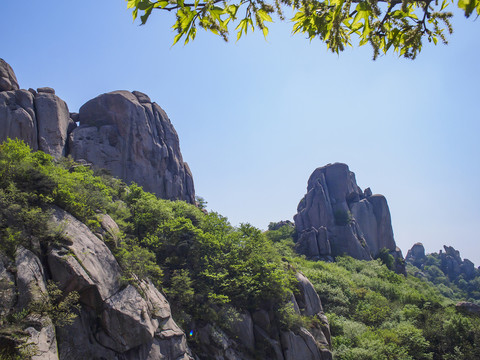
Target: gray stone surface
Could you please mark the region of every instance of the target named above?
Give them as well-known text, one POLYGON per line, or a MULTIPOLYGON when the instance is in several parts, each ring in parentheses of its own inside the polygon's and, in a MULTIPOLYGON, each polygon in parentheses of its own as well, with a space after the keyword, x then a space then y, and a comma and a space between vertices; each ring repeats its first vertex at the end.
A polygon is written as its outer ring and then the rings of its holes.
POLYGON ((285 360, 296 360, 300 359, 305 360, 322 360, 322 355, 312 335, 305 329, 301 328, 297 334, 291 331, 286 332, 282 332, 281 339, 284 357, 285 360))
POLYGON ((480 306, 474 303, 463 301, 462 302, 458 302, 456 305, 457 309, 458 309, 467 313, 472 314, 478 316, 480 316, 480 306))
POLYGON ((132 285, 128 285, 126 288, 115 294, 106 300, 103 305, 104 309, 101 315, 101 320, 104 331, 99 333, 99 342, 105 347, 121 353, 129 350, 153 340, 154 333, 159 324, 157 320, 151 318, 148 309, 147 303, 132 285))
POLYGON ((39 91, 34 100, 35 104, 38 132, 38 148, 43 151, 57 158, 62 156, 66 156, 66 145, 68 136, 67 132, 70 122, 70 114, 66 103, 52 92, 41 92, 39 91))
POLYGON ((27 343, 32 345, 35 349, 34 354, 31 358, 31 360, 59 360, 57 345, 55 328, 49 318, 38 321, 38 325, 35 327, 32 326, 25 329, 24 331, 29 334, 29 338, 27 343))
POLYGON ((121 178, 127 182, 135 182, 143 186, 145 190, 153 192, 162 198, 184 200, 190 203, 194 203, 194 192, 193 181, 189 168, 183 161, 180 151, 178 137, 170 121, 164 111, 155 103, 147 102, 148 96, 136 92, 137 96, 127 91, 117 91, 101 95, 91 100, 80 108, 79 117, 80 125, 70 135, 70 149, 72 156, 76 159, 84 159, 98 167, 108 169, 113 175, 121 178))
POLYGON ((55 90, 53 88, 49 87, 40 87, 42 88, 37 88, 37 93, 42 93, 55 94, 55 90))
MULTIPOLYGON (((480 275, 480 269, 476 269, 474 265, 470 260, 461 258, 459 251, 450 246, 444 246, 444 251, 440 250, 436 258, 440 260, 440 269, 451 281, 455 281, 460 275, 467 281, 475 277, 480 275)), ((426 264, 428 258, 425 254, 425 250, 422 243, 415 243, 407 253, 406 260, 408 262, 422 270, 426 264)), ((418 271, 417 275, 422 275, 422 273, 418 271)))
MULTIPOLYGON (((18 300, 16 305, 18 310, 28 307, 34 301, 42 301, 45 296, 48 296, 43 266, 38 257, 32 252, 22 247, 19 247, 15 256, 16 278, 16 282, 18 294, 18 300)), ((35 315, 29 315, 30 318, 28 322, 33 325, 23 329, 29 336, 26 344, 30 344, 35 351, 32 360, 58 360, 58 355, 55 329, 50 319, 46 317, 39 318, 35 315)))
POLYGON ((37 256, 30 251, 22 247, 19 247, 16 253, 15 259, 16 275, 16 281, 18 296, 17 309, 19 310, 25 308, 33 301, 40 301, 42 298, 42 294, 47 293, 45 278, 42 264, 41 263, 37 256))
POLYGON ((119 265, 105 243, 95 236, 88 227, 63 210, 56 208, 53 215, 54 222, 63 228, 63 233, 71 242, 67 251, 57 250, 52 250, 48 257, 48 261, 54 281, 59 282, 61 289, 67 291, 78 291, 81 297, 81 301, 91 307, 96 308, 100 302, 104 301, 118 292, 120 288, 120 281, 121 271, 119 265))
MULTIPOLYGON (((110 251, 102 241, 97 237, 82 223, 61 209, 54 208, 53 218, 69 241, 63 249, 56 248, 51 250, 48 256, 48 264, 53 278, 65 292, 79 291, 82 308, 80 315, 73 324, 59 330, 58 338, 60 359, 98 359, 117 360, 140 359, 144 360, 163 359, 192 359, 184 332, 176 324, 172 318, 169 303, 149 280, 138 280, 138 289, 131 285, 122 288, 120 283, 121 269, 110 251)), ((114 233, 119 230, 116 224, 109 216, 102 216, 101 222, 104 230, 114 233)))
POLYGON ((0 58, 0 92, 4 91, 17 90, 19 89, 18 81, 14 72, 10 65, 0 58))
POLYGON ((357 186, 354 173, 350 171, 346 164, 334 163, 316 169, 309 178, 306 194, 299 204, 294 219, 297 232, 297 251, 314 260, 327 260, 340 255, 348 255, 358 259, 368 260, 374 258, 384 247, 395 253, 396 245, 394 240, 389 209, 386 199, 381 195, 373 195, 369 187, 364 191, 357 186))
POLYGON ((37 124, 34 106, 34 96, 29 92, 25 90, 17 90, 15 91, 10 91, 0 92, 0 142, 5 141, 8 137, 13 139, 17 138, 22 140, 30 146, 34 150, 38 150, 37 124))
POLYGON ((298 281, 299 292, 296 296, 297 302, 301 311, 303 316, 313 316, 323 311, 320 299, 314 288, 312 284, 302 273, 299 272, 295 275, 298 281))

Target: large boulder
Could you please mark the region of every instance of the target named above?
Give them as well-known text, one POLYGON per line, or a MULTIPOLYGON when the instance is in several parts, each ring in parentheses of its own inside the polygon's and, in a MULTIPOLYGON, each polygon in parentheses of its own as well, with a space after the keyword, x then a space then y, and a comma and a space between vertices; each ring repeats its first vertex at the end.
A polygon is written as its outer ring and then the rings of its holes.
POLYGON ((165 112, 156 103, 152 103, 146 95, 138 92, 117 91, 101 95, 91 100, 80 108, 79 117, 80 126, 73 130, 70 136, 69 146, 71 155, 76 159, 84 159, 97 167, 108 169, 112 174, 128 182, 135 182, 143 187, 147 191, 153 192, 162 198, 174 200, 184 200, 190 203, 194 203, 194 189, 192 176, 187 164, 183 162, 177 134, 165 112))
POLYGON ((39 88, 35 97, 35 106, 38 130, 38 148, 43 151, 57 158, 67 155, 66 148, 68 134, 67 133, 69 126, 71 122, 70 115, 67 104, 54 93, 53 89, 47 88, 39 88))
POLYGON ((20 139, 26 143, 34 150, 38 150, 38 137, 37 122, 34 104, 34 95, 30 92, 26 90, 14 90, 8 91, 0 92, 0 142, 4 142, 7 138, 20 139))
MULTIPOLYGON (((146 360, 163 359, 192 359, 184 333, 176 324, 172 318, 169 303, 150 281, 137 279, 135 285, 122 285, 121 281, 122 271, 115 258, 104 242, 82 223, 63 210, 55 207, 52 218, 62 232, 64 243, 55 245, 48 254, 48 266, 52 277, 64 292, 77 291, 80 295, 81 311, 74 323, 59 329, 57 337, 60 359, 136 359, 146 360)), ((103 231, 115 233, 118 229, 117 225, 109 216, 102 216, 103 231)))
MULTIPOLYGON (((16 280, 18 295, 17 309, 19 310, 30 307, 33 301, 41 301, 48 296, 43 266, 39 258, 32 252, 22 247, 19 247, 15 256, 16 280)), ((31 325, 22 330, 28 335, 26 342, 30 347, 34 354, 31 360, 58 360, 58 355, 55 328, 51 320, 45 316, 39 317, 35 315, 28 315, 27 320, 27 324, 31 325)))
POLYGON ((423 263, 425 262, 426 258, 424 245, 421 243, 415 243, 410 250, 408 250, 405 260, 420 268, 423 268, 423 263))
POLYGON ((15 74, 13 70, 10 65, 0 58, 0 92, 3 91, 18 90, 19 88, 18 82, 15 74))
POLYGON ((363 192, 357 185, 354 173, 350 171, 346 164, 334 163, 316 169, 309 178, 307 188, 307 193, 298 205, 297 212, 294 218, 297 235, 297 251, 314 260, 329 260, 340 255, 348 255, 358 259, 368 260, 377 256, 381 250, 385 248, 397 259, 398 254, 394 239, 389 208, 385 197, 381 195, 373 195, 369 187, 363 192))
POLYGON ((101 303, 115 294, 120 290, 121 269, 113 255, 103 241, 94 235, 88 227, 62 209, 54 208, 53 220, 63 231, 63 236, 71 241, 66 249, 58 248, 52 249, 48 256, 48 262, 53 280, 59 283, 60 288, 66 292, 75 291, 79 292, 81 301, 92 308, 97 308, 101 303))
POLYGON ((117 91, 101 95, 91 100, 82 106, 79 113, 70 113, 67 104, 55 94, 55 90, 48 87, 42 87, 35 90, 20 90, 13 70, 6 62, 0 59, 0 142, 10 138, 23 140, 34 150, 41 150, 58 159, 63 156, 72 155, 75 160, 84 160, 96 167, 106 169, 113 175, 129 183, 134 182, 142 186, 147 191, 152 192, 163 199, 182 200, 195 204, 195 196, 193 178, 187 163, 184 162, 180 151, 178 135, 168 117, 161 107, 150 100, 148 96, 140 92, 117 91))

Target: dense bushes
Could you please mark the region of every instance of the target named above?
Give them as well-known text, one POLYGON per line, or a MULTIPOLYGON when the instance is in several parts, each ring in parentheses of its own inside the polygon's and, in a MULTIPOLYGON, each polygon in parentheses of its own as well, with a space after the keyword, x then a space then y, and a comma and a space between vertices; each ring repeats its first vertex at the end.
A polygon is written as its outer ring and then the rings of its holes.
POLYGON ((107 212, 114 218, 122 231, 114 237, 106 235, 105 240, 119 261, 124 271, 123 281, 135 283, 141 277, 149 277, 171 297, 174 314, 186 327, 203 320, 225 324, 225 317, 232 317, 237 312, 261 307, 280 309, 295 287, 295 279, 292 271, 288 270, 268 238, 257 229, 246 224, 236 228, 231 226, 226 218, 214 213, 206 214, 196 207, 181 201, 171 201, 159 199, 135 184, 128 186, 100 171, 94 172, 88 167, 77 164, 68 158, 57 161, 42 152, 33 152, 22 142, 9 140, 0 146, 0 235, 4 240, 1 247, 12 256, 16 246, 21 244, 32 249, 34 242, 47 245, 53 238, 53 230, 41 232, 49 222, 49 210, 53 204, 66 210, 96 231, 100 225, 98 215, 107 212))

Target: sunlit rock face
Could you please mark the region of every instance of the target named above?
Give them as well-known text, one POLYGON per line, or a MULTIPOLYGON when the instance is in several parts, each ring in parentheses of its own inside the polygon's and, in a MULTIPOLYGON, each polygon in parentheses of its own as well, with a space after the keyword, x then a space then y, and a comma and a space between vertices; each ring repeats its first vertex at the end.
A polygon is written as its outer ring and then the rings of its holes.
POLYGON ((128 182, 134 182, 142 185, 144 190, 155 193, 162 198, 174 200, 179 199, 194 203, 194 192, 193 179, 187 164, 183 162, 180 150, 178 135, 166 114, 158 104, 151 102, 147 95, 138 92, 117 91, 101 95, 91 100, 80 108, 79 117, 80 126, 71 131, 69 146, 70 152, 75 159, 84 159, 98 167, 108 169, 113 175, 123 179, 128 182))
POLYGON ((113 175, 122 179, 128 183, 134 182, 142 186, 147 191, 154 193, 161 198, 173 200, 182 200, 192 203, 196 202, 193 178, 188 165, 183 160, 180 149, 178 136, 169 118, 159 105, 151 101, 148 96, 140 92, 117 91, 101 95, 89 101, 81 107, 79 114, 70 112, 66 103, 56 95, 54 89, 47 87, 25 90, 20 89, 15 75, 12 69, 4 60, 0 59, 0 142, 10 138, 22 139, 34 150, 41 150, 57 158, 70 155, 76 160, 84 160, 95 167, 106 169, 113 175))
POLYGON ((332 260, 335 256, 348 255, 358 259, 369 260, 379 255, 380 250, 385 248, 396 258, 402 259, 401 251, 396 247, 393 233, 389 208, 384 195, 373 195, 369 187, 364 191, 357 185, 354 173, 350 171, 346 164, 334 163, 316 169, 308 179, 307 193, 300 202, 294 219, 297 232, 297 251, 311 259, 318 260, 332 260))

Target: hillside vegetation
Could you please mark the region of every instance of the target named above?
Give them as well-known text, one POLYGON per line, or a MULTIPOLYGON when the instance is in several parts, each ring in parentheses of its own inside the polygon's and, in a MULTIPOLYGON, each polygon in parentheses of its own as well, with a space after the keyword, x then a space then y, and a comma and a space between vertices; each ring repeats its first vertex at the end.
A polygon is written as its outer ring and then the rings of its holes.
MULTIPOLYGON (((279 253, 299 270, 303 272, 313 284, 320 297, 331 327, 334 359, 351 360, 373 359, 420 360, 432 359, 437 360, 480 359, 480 318, 458 312, 453 301, 443 296, 437 287, 430 283, 412 276, 399 275, 388 269, 381 260, 369 261, 356 260, 350 257, 338 257, 335 263, 317 262, 305 260, 294 252, 294 227, 284 226, 277 230, 269 230, 266 235, 273 241, 279 253)), ((275 228, 275 224, 271 224, 270 228, 275 228)))
MULTIPOLYGON (((116 257, 123 269, 123 282, 135 285, 139 278, 150 278, 166 295, 171 304, 175 320, 188 332, 192 329, 188 344, 196 351, 195 328, 204 323, 211 323, 225 329, 245 310, 267 309, 275 313, 279 329, 314 328, 316 319, 297 315, 289 301, 296 288, 295 272, 300 271, 309 278, 320 296, 331 325, 333 350, 336 359, 394 359, 398 360, 421 359, 479 359, 480 319, 457 311, 452 301, 442 295, 434 286, 414 277, 398 275, 388 269, 380 260, 367 262, 345 257, 331 263, 308 261, 294 253, 293 228, 287 225, 264 233, 248 224, 232 227, 226 218, 214 212, 206 213, 194 206, 181 201, 161 200, 135 184, 128 185, 100 171, 96 172, 67 158, 57 161, 42 152, 32 152, 23 142, 9 140, 0 146, 0 252, 12 258, 19 245, 26 247, 41 256, 43 249, 66 241, 49 220, 54 206, 61 207, 89 226, 94 231, 99 228, 99 214, 108 213, 121 228, 117 234, 105 236, 104 240, 116 257)), ((0 318, 0 332, 6 332, 18 319, 18 315, 0 318)), ((259 349, 255 355, 259 359, 269 358, 259 349)))

